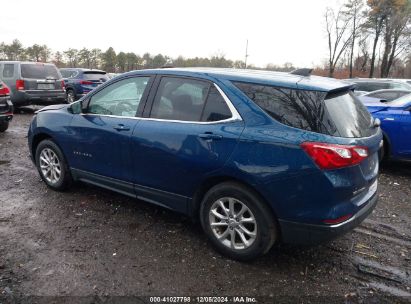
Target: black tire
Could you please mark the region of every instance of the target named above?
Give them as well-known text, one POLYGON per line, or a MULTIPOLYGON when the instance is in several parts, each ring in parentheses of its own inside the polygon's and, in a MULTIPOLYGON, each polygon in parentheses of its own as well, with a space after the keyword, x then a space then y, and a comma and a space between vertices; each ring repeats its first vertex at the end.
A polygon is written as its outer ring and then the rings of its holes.
POLYGON ((66 100, 68 104, 73 103, 76 99, 76 97, 74 91, 72 89, 68 89, 66 92, 66 100))
POLYGON ((385 137, 384 138, 383 142, 383 146, 380 150, 380 154, 379 156, 380 162, 381 162, 385 163, 389 161, 390 155, 390 149, 389 144, 385 137))
POLYGON ((4 121, 0 122, 0 132, 4 132, 8 129, 9 125, 9 122, 7 121, 4 121))
MULTIPOLYGON (((264 200, 256 193, 252 190, 237 182, 226 182, 215 186, 207 192, 203 199, 200 210, 200 218, 203 229, 210 240, 216 249, 223 254, 233 259, 244 261, 248 261, 256 258, 268 252, 273 245, 279 238, 279 232, 276 219, 264 200), (237 249, 231 248, 218 239, 210 224, 210 213, 213 206, 218 200, 232 198, 240 202, 239 208, 245 205, 251 212, 250 216, 254 216, 256 224, 256 236, 252 243, 248 247, 237 249)), ((227 229, 236 230, 240 228, 227 226, 227 229)), ((241 237, 235 233, 234 239, 241 237)), ((214 228, 225 230, 222 234, 226 233, 224 226, 223 228, 214 228)), ((232 225, 238 225, 237 221, 232 225)), ((224 242, 228 242, 227 238, 224 242)), ((230 235, 230 240, 233 238, 230 235)))
POLYGON ((35 155, 36 166, 40 175, 40 176, 47 186, 54 190, 61 191, 68 189, 72 183, 72 177, 68 166, 64 156, 60 148, 51 140, 43 140, 38 144, 35 155), (59 177, 55 182, 51 181, 50 178, 45 175, 42 170, 41 167, 40 155, 41 155, 43 151, 50 151, 50 150, 54 153, 56 158, 58 159, 60 172, 59 177))

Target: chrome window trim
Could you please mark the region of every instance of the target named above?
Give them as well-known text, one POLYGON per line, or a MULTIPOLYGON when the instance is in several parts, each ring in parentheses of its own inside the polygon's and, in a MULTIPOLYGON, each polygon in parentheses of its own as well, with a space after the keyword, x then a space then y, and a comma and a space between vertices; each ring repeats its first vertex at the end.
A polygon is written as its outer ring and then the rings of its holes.
POLYGON ((80 115, 99 116, 105 117, 122 118, 142 120, 153 121, 159 121, 176 123, 195 124, 217 124, 237 121, 241 121, 243 120, 241 116, 230 100, 217 84, 213 83, 213 84, 221 95, 226 103, 232 115, 230 118, 222 120, 209 122, 193 121, 172 120, 166 119, 153 118, 135 117, 112 115, 97 114, 89 113, 80 113, 80 115))

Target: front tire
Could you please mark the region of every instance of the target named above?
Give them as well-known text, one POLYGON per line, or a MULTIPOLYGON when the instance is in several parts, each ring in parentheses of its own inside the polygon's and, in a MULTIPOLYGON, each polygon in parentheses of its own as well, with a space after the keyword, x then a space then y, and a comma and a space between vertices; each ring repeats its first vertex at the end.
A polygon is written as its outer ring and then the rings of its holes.
POLYGON ((7 121, 2 121, 4 122, 0 122, 0 132, 4 132, 8 129, 9 125, 9 122, 7 121))
POLYGON ((72 183, 72 178, 67 163, 61 150, 53 141, 49 140, 42 140, 37 147, 35 158, 36 162, 36 166, 41 177, 44 182, 53 190, 62 191, 68 188, 72 183))
POLYGON ((246 261, 254 259, 268 252, 271 247, 279 238, 278 231, 275 218, 265 202, 253 191, 239 183, 231 182, 227 182, 218 185, 210 189, 206 194, 202 202, 200 213, 202 226, 206 234, 216 249, 223 254, 231 258, 242 261, 246 261))

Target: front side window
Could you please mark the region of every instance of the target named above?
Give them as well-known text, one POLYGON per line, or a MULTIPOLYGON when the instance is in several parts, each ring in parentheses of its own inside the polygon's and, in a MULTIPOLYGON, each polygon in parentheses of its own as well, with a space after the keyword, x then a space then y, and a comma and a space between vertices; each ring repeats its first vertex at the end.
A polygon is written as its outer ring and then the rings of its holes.
POLYGON ((154 101, 150 117, 154 118, 179 121, 204 122, 210 122, 226 120, 233 117, 224 99, 213 84, 203 81, 182 78, 168 77, 163 77, 160 82, 154 101))
POLYGON ((4 64, 3 73, 3 77, 6 78, 10 78, 14 77, 14 64, 4 64))
POLYGON ((106 87, 92 96, 89 104, 88 113, 92 114, 109 115, 131 117, 135 116, 142 97, 149 81, 149 77, 136 77, 132 78, 128 78, 114 83, 106 87))

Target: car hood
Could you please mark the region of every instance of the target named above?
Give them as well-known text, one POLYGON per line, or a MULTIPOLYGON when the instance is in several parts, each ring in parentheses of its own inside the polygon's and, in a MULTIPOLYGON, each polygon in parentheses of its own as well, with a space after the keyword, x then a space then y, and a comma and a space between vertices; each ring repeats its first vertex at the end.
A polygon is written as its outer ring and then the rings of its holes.
POLYGON ((47 106, 35 112, 37 113, 47 111, 55 110, 59 110, 65 108, 66 108, 69 106, 65 104, 56 104, 58 105, 53 105, 47 106))

